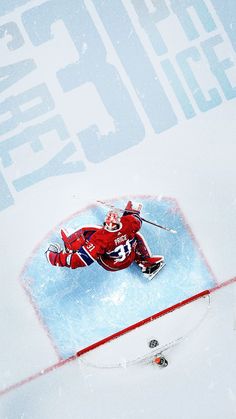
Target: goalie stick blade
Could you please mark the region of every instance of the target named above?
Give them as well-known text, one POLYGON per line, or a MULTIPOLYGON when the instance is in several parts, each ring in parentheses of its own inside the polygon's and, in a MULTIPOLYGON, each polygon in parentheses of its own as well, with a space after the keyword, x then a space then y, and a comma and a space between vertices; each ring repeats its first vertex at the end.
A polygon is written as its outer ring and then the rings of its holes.
POLYGON ((159 267, 156 271, 151 274, 144 274, 145 277, 150 281, 159 273, 162 268, 166 265, 165 262, 161 262, 159 267))

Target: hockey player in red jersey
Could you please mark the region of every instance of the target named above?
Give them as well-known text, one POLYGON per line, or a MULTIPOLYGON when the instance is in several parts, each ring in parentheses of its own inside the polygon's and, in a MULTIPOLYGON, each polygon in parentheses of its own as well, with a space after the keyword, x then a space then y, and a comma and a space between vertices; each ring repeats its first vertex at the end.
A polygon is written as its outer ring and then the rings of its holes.
POLYGON ((129 201, 121 218, 117 211, 109 211, 105 218, 103 226, 99 227, 83 227, 72 234, 68 236, 63 229, 61 235, 65 245, 65 250, 62 250, 58 244, 51 244, 46 252, 47 259, 49 263, 55 266, 66 267, 74 269, 89 266, 95 261, 99 263, 104 269, 111 271, 118 271, 126 268, 135 262, 139 265, 143 272, 151 279, 164 265, 164 256, 152 256, 141 234, 139 233, 142 223, 140 216, 141 204, 134 204, 129 201))

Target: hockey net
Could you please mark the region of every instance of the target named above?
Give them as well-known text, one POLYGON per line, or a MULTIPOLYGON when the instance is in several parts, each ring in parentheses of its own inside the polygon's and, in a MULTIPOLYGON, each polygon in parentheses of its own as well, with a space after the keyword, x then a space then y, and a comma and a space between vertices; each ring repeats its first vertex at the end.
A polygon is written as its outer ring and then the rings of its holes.
POLYGON ((77 356, 83 364, 96 368, 125 368, 140 364, 147 364, 152 363, 156 356, 160 354, 163 355, 191 335, 204 321, 209 311, 210 303, 210 292, 206 290, 182 301, 120 331, 78 352, 77 356), (152 347, 154 343, 156 346, 152 347))

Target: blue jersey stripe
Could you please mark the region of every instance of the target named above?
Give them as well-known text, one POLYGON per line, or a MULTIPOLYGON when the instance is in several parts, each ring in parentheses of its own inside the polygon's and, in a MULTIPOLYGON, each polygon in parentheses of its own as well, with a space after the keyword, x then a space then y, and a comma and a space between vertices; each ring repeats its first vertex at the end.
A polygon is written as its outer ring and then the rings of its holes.
POLYGON ((77 253, 79 254, 80 258, 84 261, 86 265, 91 265, 94 261, 94 260, 85 249, 84 247, 81 247, 77 253))

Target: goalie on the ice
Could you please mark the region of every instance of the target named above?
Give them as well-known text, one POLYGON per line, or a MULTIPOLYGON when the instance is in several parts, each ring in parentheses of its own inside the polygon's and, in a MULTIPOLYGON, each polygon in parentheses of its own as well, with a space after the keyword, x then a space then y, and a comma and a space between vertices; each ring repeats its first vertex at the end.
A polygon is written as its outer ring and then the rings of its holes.
POLYGON ((164 257, 158 255, 152 256, 148 247, 139 231, 142 224, 140 213, 142 206, 141 204, 135 204, 129 201, 121 218, 116 210, 109 211, 105 218, 103 226, 99 227, 83 227, 69 235, 63 230, 61 230, 61 236, 65 246, 65 250, 62 250, 58 244, 50 244, 46 254, 48 262, 55 266, 66 267, 74 269, 88 266, 96 261, 105 269, 111 271, 118 271, 126 268, 135 262, 139 265, 143 273, 152 278, 164 265, 164 257))

